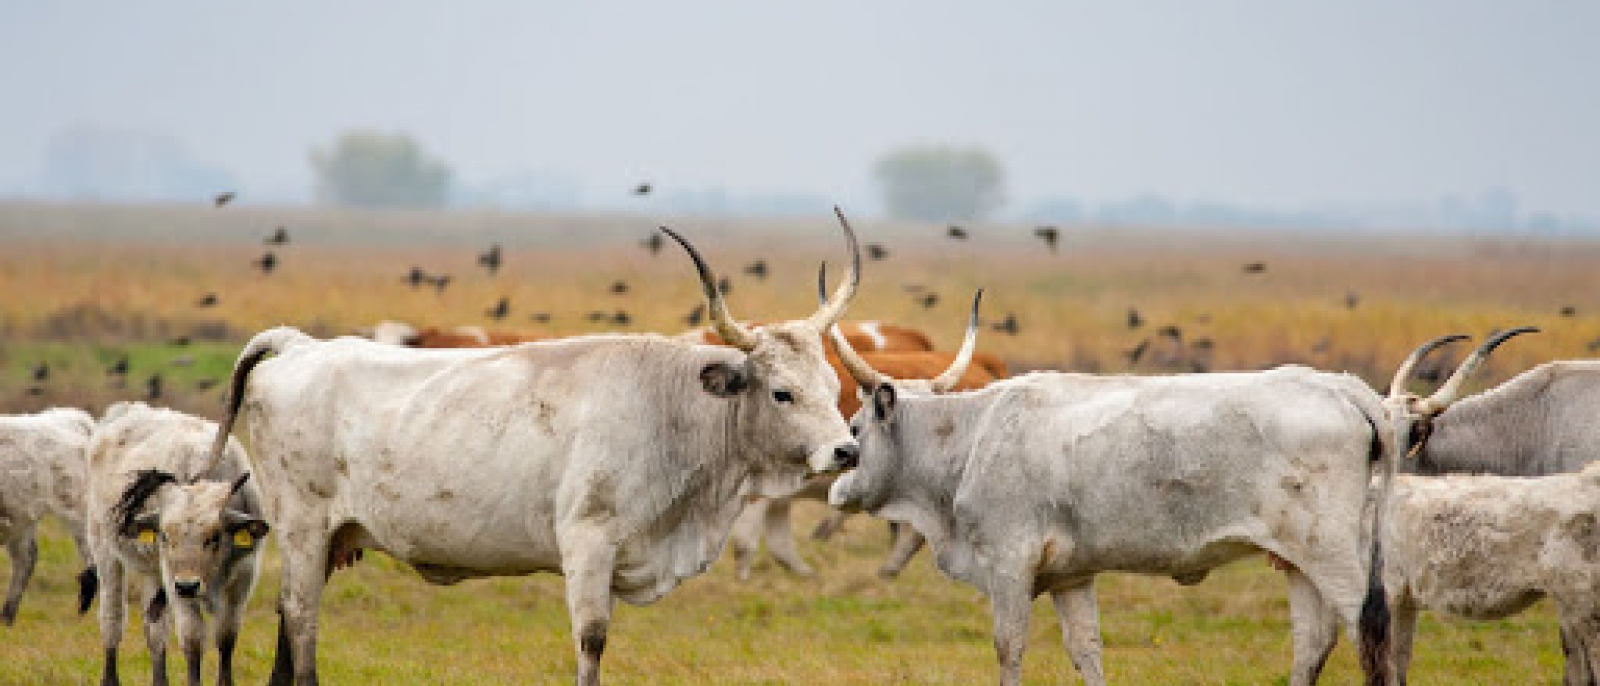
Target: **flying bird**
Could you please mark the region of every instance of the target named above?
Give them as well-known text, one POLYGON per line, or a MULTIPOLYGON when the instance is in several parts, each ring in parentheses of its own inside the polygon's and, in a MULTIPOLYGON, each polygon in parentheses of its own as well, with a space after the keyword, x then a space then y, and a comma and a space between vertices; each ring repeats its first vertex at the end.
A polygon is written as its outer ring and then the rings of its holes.
POLYGON ((219 302, 218 296, 213 292, 208 292, 197 303, 197 307, 206 308, 216 306, 219 302))
POLYGON ((684 319, 689 327, 696 327, 702 324, 704 316, 705 308, 704 304, 697 304, 684 319))
POLYGON ((214 378, 202 378, 195 382, 195 389, 202 392, 209 390, 217 385, 218 380, 214 378))
POLYGON ((1144 319, 1137 309, 1130 307, 1127 313, 1127 327, 1130 329, 1136 329, 1141 327, 1144 323, 1144 319))
POLYGON ((1158 329, 1156 333, 1160 336, 1169 338, 1176 342, 1182 342, 1182 331, 1177 325, 1167 325, 1158 329))
POLYGON ((1354 309, 1359 305, 1360 299, 1360 295, 1354 291, 1350 291, 1345 295, 1344 302, 1347 309, 1354 309))
POLYGON ((485 311, 485 315, 497 321, 504 320, 509 313, 510 306, 508 297, 501 297, 495 306, 485 311))
POLYGON ((618 310, 611 316, 611 323, 618 326, 628 326, 631 322, 631 316, 626 311, 618 310))
POLYGON ((260 269, 263 274, 270 274, 275 268, 277 264, 277 259, 274 253, 268 252, 252 262, 252 265, 260 269))
POLYGON ((51 369, 48 363, 41 361, 34 366, 31 373, 33 381, 42 383, 48 380, 50 375, 51 369))
POLYGON ((264 239, 264 243, 268 245, 287 245, 290 241, 288 233, 284 226, 277 226, 273 234, 264 239))
POLYGON ((963 228, 957 225, 950 225, 947 229, 946 237, 956 240, 965 240, 969 237, 967 231, 963 228))
POLYGON ((868 243, 866 247, 869 260, 876 261, 880 261, 888 257, 889 251, 882 245, 878 243, 868 243))
POLYGON ((930 309, 938 303, 939 299, 939 295, 937 293, 929 292, 916 299, 924 309, 930 309))
POLYGON ((230 191, 217 194, 214 198, 214 207, 221 207, 232 201, 236 196, 236 192, 230 191))
POLYGON ((1576 306, 1568 305, 1562 307, 1559 312, 1560 316, 1565 317, 1575 317, 1577 313, 1576 306))
POLYGON ((629 287, 625 280, 616 280, 610 287, 610 293, 616 295, 622 295, 628 293, 629 287))
POLYGON ((640 243, 654 255, 659 253, 664 244, 664 240, 659 232, 655 232, 650 234, 647 238, 641 240, 640 243))
POLYGON ((1034 235, 1043 240, 1054 254, 1057 250, 1057 246, 1059 237, 1059 229, 1054 226, 1039 226, 1034 229, 1034 235))
POLYGON ((428 280, 428 275, 419 267, 413 266, 410 271, 404 279, 411 288, 415 289, 428 280))
POLYGON ((453 278, 449 275, 440 275, 426 277, 427 282, 434 287, 437 293, 443 293, 453 278))
POLYGON ((1006 317, 1002 322, 992 325, 992 330, 1014 336, 1018 333, 1019 329, 1018 321, 1014 313, 1008 313, 1006 317))
POLYGON ((590 311, 587 316, 587 320, 591 322, 602 322, 606 321, 611 317, 607 313, 599 311, 590 311))
POLYGON ((1244 264, 1242 269, 1244 273, 1251 274, 1255 274, 1264 273, 1266 270, 1266 262, 1251 262, 1244 264))
POLYGON ((541 323, 547 323, 551 321, 551 314, 547 312, 537 312, 530 315, 530 320, 541 323))
POLYGON ((744 273, 755 277, 758 279, 764 279, 768 273, 768 267, 765 260, 758 260, 744 267, 744 273))
POLYGON ((177 347, 184 347, 190 345, 191 341, 190 337, 186 336, 179 336, 169 341, 168 344, 177 347))
POLYGON ((731 291, 731 281, 727 275, 719 278, 717 285, 718 290, 723 296, 728 295, 731 291))
POLYGON ((491 276, 496 275, 498 270, 501 266, 502 260, 501 246, 496 242, 485 252, 479 255, 477 259, 478 264, 484 266, 491 276))
POLYGON ((637 184, 632 193, 637 196, 641 196, 648 195, 652 190, 652 184, 648 182, 637 184))
POLYGON ((160 373, 155 373, 146 380, 146 399, 152 401, 159 400, 163 394, 163 381, 160 373))
POLYGON ((128 373, 130 360, 128 356, 124 355, 112 364, 107 371, 108 375, 117 376, 124 376, 128 373))
POLYGON ((1142 340, 1132 348, 1124 352, 1124 355, 1127 359, 1130 367, 1138 364, 1149 347, 1150 339, 1147 338, 1142 340))

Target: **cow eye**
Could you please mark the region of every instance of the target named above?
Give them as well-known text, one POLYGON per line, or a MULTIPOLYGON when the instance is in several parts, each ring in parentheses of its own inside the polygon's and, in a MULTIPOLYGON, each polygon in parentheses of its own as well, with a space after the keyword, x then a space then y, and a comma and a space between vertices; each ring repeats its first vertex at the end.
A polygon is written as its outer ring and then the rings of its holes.
POLYGON ((794 400, 793 394, 787 390, 775 390, 773 393, 774 401, 781 403, 792 403, 794 400))
POLYGON ((850 425, 850 431, 853 437, 859 437, 860 427, 856 425, 850 425))

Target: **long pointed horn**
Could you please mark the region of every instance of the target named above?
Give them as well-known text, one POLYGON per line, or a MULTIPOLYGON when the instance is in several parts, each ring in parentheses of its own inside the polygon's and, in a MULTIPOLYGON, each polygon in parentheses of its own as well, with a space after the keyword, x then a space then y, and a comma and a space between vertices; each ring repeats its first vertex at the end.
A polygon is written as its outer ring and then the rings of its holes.
POLYGON ((1508 339, 1523 333, 1539 332, 1537 327, 1525 326, 1501 332, 1492 336, 1471 353, 1461 364, 1447 381, 1431 396, 1422 402, 1422 411, 1433 415, 1441 412, 1457 399, 1461 388, 1466 378, 1475 371, 1495 348, 1508 339))
POLYGON ((750 351, 755 345, 755 337, 749 330, 737 322, 730 314, 721 293, 716 284, 715 276, 696 249, 685 239, 669 228, 661 225, 660 230, 669 236, 685 249, 695 264, 708 304, 708 312, 712 326, 720 337, 730 345, 743 351, 750 351))
POLYGON ((834 210, 846 237, 852 258, 850 271, 831 299, 824 301, 817 312, 808 319, 820 330, 826 330, 841 318, 856 294, 861 272, 861 259, 859 245, 855 232, 840 208, 835 205, 834 210))
POLYGON ((979 322, 978 317, 979 307, 984 290, 980 287, 975 294, 963 343, 950 367, 931 381, 932 390, 936 393, 944 393, 954 389, 965 373, 971 362, 975 349, 979 322))
POLYGON ((1432 351, 1444 345, 1458 341, 1465 340, 1471 337, 1464 334, 1452 334, 1438 337, 1427 342, 1418 347, 1405 359, 1396 372, 1391 382, 1388 395, 1392 398, 1398 398, 1405 393, 1405 389, 1417 364, 1432 351))
MULTIPOLYGON (((862 389, 874 389, 880 384, 890 382, 891 378, 872 368, 853 348, 841 333, 836 324, 829 324, 827 331, 835 346, 838 357, 845 369, 862 389)), ((826 302, 826 263, 819 268, 818 285, 818 294, 819 302, 826 302)))

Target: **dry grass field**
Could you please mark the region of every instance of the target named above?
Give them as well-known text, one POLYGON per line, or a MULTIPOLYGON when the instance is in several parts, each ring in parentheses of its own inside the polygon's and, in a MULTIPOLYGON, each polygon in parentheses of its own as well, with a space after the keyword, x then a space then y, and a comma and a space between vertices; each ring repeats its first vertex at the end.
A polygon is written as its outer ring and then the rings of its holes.
MULTIPOLYGON (((499 214, 385 214, 261 209, 66 207, 0 204, 0 412, 20 412, 63 403, 99 411, 112 400, 143 397, 150 376, 162 375, 164 403, 214 417, 222 392, 204 385, 226 374, 238 345, 257 329, 285 323, 331 337, 386 318, 440 325, 475 324, 556 336, 603 330, 677 332, 700 295, 689 262, 670 243, 656 257, 640 245, 657 221, 647 217, 560 217, 499 214), (253 269, 265 236, 281 224, 292 234, 271 275, 253 269), (408 286, 402 279, 413 266, 454 277, 444 292, 408 286), (493 277, 474 258, 492 242, 503 243, 505 266, 493 277), (498 325, 484 314, 501 296, 511 299, 511 315, 498 325), (592 323, 589 312, 629 313, 626 326, 592 323), (130 371, 120 385, 105 369, 126 354, 130 371), (41 361, 52 369, 46 382, 30 376, 41 361), (206 292, 218 295, 215 308, 196 305, 206 292)), ((970 292, 983 285, 987 321, 1016 316, 1018 332, 986 331, 979 345, 1020 367, 1147 373, 1193 369, 1250 369, 1296 361, 1383 382, 1411 346, 1436 335, 1534 323, 1545 331, 1507 343, 1473 384, 1481 388, 1545 360, 1591 356, 1600 328, 1600 242, 1361 233, 1333 236, 1065 227, 1054 255, 1023 226, 974 227, 969 242, 945 240, 942 228, 859 220, 861 240, 885 245, 890 257, 867 265, 852 318, 883 318, 923 328, 945 347, 957 343, 970 292), (930 309, 916 300, 930 291, 940 297, 930 309), (1148 340, 1137 364, 1126 354, 1148 340), (1144 322, 1130 329, 1130 307, 1144 322)), ((976 592, 940 576, 923 558, 898 582, 871 575, 884 548, 882 528, 859 518, 841 542, 803 545, 820 578, 798 579, 764 567, 750 583, 735 582, 728 559, 653 607, 619 609, 603 670, 612 683, 856 684, 985 682, 995 675, 986 604, 976 592)), ((471 582, 439 589, 379 555, 335 577, 325 604, 321 662, 327 684, 569 683, 574 663, 559 579, 548 576, 471 582)), ((1108 674, 1118 684, 1281 684, 1289 664, 1286 600, 1278 576, 1253 559, 1223 570, 1193 589, 1162 579, 1106 577, 1101 586, 1108 674)), ((811 311, 817 262, 841 275, 844 255, 837 228, 822 214, 802 222, 663 219, 689 237, 734 284, 729 304, 740 317, 781 319, 811 311), (758 258, 771 265, 764 281, 741 271, 758 258)), ((50 529, 40 569, 16 627, 0 628, 0 684, 86 683, 99 673, 95 621, 71 613, 73 557, 59 529, 50 529)), ((1552 614, 1543 606, 1511 621, 1476 623, 1424 618, 1413 684, 1553 683, 1561 660, 1552 614)), ((1046 602, 1037 606, 1025 677, 1029 684, 1076 683, 1046 602)), ((245 684, 263 681, 269 663, 275 566, 253 600, 239 661, 245 684)), ((1354 655, 1347 643, 1336 652, 1325 682, 1354 683, 1354 655)), ((143 682, 142 643, 132 631, 124 644, 124 677, 143 682)), ((822 514, 806 508, 801 530, 822 514)))

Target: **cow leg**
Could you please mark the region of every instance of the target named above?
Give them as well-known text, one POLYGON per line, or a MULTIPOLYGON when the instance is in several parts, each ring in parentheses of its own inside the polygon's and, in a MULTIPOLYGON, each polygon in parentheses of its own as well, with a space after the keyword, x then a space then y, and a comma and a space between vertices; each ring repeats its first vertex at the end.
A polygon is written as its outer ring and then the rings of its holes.
POLYGON ((234 686, 232 660, 243 618, 244 611, 254 580, 247 577, 243 579, 237 579, 226 589, 216 610, 215 616, 216 632, 215 640, 218 653, 218 686, 234 686))
POLYGON ((34 571, 38 556, 36 536, 36 527, 31 525, 26 528, 15 531, 13 536, 7 543, 7 548, 12 561, 12 572, 4 604, 0 609, 0 622, 8 626, 14 623, 19 607, 21 599, 34 571))
POLYGON ((106 555, 104 560, 97 566, 101 579, 99 589, 100 603, 97 615, 102 638, 104 659, 101 686, 121 686, 117 670, 117 654, 125 624, 126 594, 123 563, 112 555, 106 555))
POLYGON ((1066 650, 1086 686, 1106 686, 1102 662, 1102 645, 1100 632, 1098 608, 1092 581, 1082 585, 1052 592, 1052 598, 1059 620, 1066 650))
POLYGON ((769 499, 764 518, 765 528, 765 537, 768 550, 776 560, 790 572, 803 577, 808 577, 814 574, 813 569, 805 562, 796 549, 790 517, 793 500, 790 496, 769 499))
POLYGON ((1565 661, 1565 668, 1563 682, 1563 686, 1596 686, 1587 652, 1587 641, 1580 626, 1574 625, 1565 607, 1560 613, 1560 633, 1565 661))
POLYGON ((845 521, 849 516, 847 513, 834 511, 825 519, 816 526, 811 535, 813 539, 823 541, 829 540, 834 534, 841 530, 845 521))
POLYGON ((734 523, 730 535, 736 566, 736 576, 741 581, 749 579, 755 558, 760 549, 761 524, 770 499, 758 497, 747 501, 734 523))
POLYGON ((171 606, 177 630, 178 644, 184 656, 188 686, 201 686, 201 671, 205 649, 205 627, 197 599, 175 599, 171 606))
POLYGON ((166 686, 168 682, 166 663, 166 651, 168 640, 172 630, 172 598, 167 596, 159 578, 147 579, 140 599, 144 608, 143 619, 143 628, 149 653, 154 686, 166 686))
POLYGON ((993 619, 993 640, 1000 668, 1000 686, 1018 686, 1020 682, 1022 660, 1026 645, 1027 632, 1032 602, 1032 582, 1021 574, 1009 575, 996 573, 990 575, 988 592, 990 596, 993 619))
POLYGON ((1306 575, 1297 568, 1291 566, 1286 571, 1293 650, 1293 662, 1289 682, 1290 686, 1310 686, 1316 683, 1325 664, 1337 641, 1338 633, 1338 617, 1325 604, 1320 593, 1306 575))
POLYGON ((289 654, 288 667, 292 672, 293 686, 316 686, 318 682, 316 667, 316 640, 320 599, 327 582, 330 567, 329 554, 330 541, 314 529, 303 528, 290 532, 290 526, 280 527, 279 543, 283 551, 283 578, 279 602, 280 622, 279 654, 270 683, 274 686, 284 685, 288 674, 282 673, 284 648, 289 654), (298 540, 298 545, 290 542, 298 540))
POLYGON ((879 577, 886 579, 892 579, 897 577, 924 546, 926 539, 908 524, 898 522, 894 527, 894 546, 890 555, 879 569, 877 573, 879 577))
POLYGON ((1397 683, 1403 686, 1407 681, 1409 665, 1413 655, 1415 632, 1419 611, 1419 607, 1409 599, 1401 598, 1391 608, 1390 665, 1397 683))
POLYGON ((613 603, 610 591, 615 551, 600 535, 582 538, 574 546, 563 545, 563 563, 570 620, 576 643, 578 670, 576 682, 578 686, 598 686, 600 682, 600 662, 604 650, 613 603))

